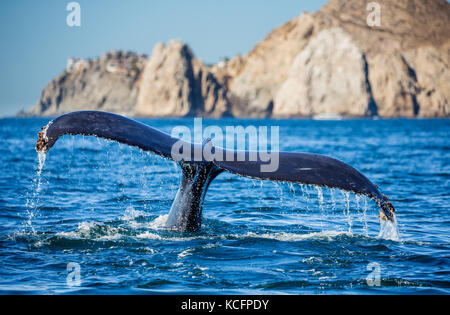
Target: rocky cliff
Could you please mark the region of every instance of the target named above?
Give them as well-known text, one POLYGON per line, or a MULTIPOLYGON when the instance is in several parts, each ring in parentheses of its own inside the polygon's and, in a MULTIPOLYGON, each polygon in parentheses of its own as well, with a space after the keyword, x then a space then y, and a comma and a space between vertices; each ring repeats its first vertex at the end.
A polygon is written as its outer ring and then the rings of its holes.
POLYGON ((449 61, 450 49, 450 4, 443 0, 377 0, 380 10, 379 25, 369 26, 368 17, 373 11, 367 9, 367 2, 356 0, 332 0, 318 12, 303 14, 276 29, 245 55, 208 67, 195 57, 187 46, 179 41, 156 45, 151 56, 147 59, 137 54, 116 52, 88 62, 72 61, 69 68, 45 88, 40 101, 29 113, 36 115, 54 115, 77 109, 98 109, 139 116, 192 116, 197 115, 218 117, 226 115, 241 117, 307 117, 328 114, 350 117, 377 116, 388 117, 450 117, 450 81, 449 61))
POLYGON ((309 117, 327 113, 345 116, 364 116, 373 115, 376 111, 372 103, 371 95, 366 72, 367 64, 363 53, 350 36, 340 28, 331 28, 318 33, 296 57, 289 70, 288 76, 274 94, 274 114, 284 117, 299 116, 309 117))
POLYGON ((369 13, 366 1, 350 0, 332 0, 318 12, 312 14, 306 13, 275 30, 246 56, 236 58, 240 66, 235 70, 235 60, 217 76, 226 78, 230 97, 240 110, 236 113, 247 115, 254 113, 279 117, 313 116, 323 114, 335 114, 345 116, 357 116, 378 115, 384 117, 448 117, 450 113, 449 53, 450 45, 450 4, 443 0, 400 0, 396 1, 382 0, 376 2, 380 5, 381 21, 379 26, 368 26, 367 20, 369 13))
POLYGON ((132 114, 135 106, 139 88, 140 76, 146 60, 144 56, 129 52, 114 51, 106 54, 95 60, 69 59, 66 69, 62 74, 50 82, 43 90, 39 102, 29 111, 28 115, 39 116, 53 116, 76 110, 99 110, 113 112, 128 115, 132 114))
POLYGON ((141 87, 134 113, 138 116, 151 116, 155 117, 174 116, 189 116, 196 115, 217 117, 228 115, 230 111, 230 104, 226 96, 226 91, 217 81, 214 76, 200 60, 195 59, 189 47, 178 40, 168 42, 167 46, 161 43, 157 44, 146 66, 141 83, 141 87))

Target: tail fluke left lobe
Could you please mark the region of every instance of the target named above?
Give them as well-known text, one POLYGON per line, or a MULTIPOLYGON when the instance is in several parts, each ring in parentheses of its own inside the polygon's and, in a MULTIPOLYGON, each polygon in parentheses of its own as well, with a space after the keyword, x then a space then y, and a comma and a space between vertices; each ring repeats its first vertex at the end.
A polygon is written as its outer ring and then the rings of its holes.
POLYGON ((171 137, 170 135, 131 119, 115 114, 97 111, 80 111, 63 115, 51 121, 39 134, 39 139, 36 145, 36 151, 47 151, 54 145, 58 138, 64 135, 84 135, 95 136, 115 141, 140 148, 145 151, 149 151, 167 158, 171 158, 171 151, 172 145, 181 139, 171 137))

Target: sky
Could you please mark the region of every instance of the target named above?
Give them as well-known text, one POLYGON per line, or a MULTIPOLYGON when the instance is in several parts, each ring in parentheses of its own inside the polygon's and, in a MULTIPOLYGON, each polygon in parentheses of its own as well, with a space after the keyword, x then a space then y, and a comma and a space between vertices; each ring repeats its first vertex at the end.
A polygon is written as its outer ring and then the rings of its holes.
POLYGON ((206 63, 215 63, 224 58, 247 53, 262 39, 275 28, 306 11, 311 13, 318 10, 328 1, 322 0, 309 1, 303 0, 165 0, 78 0, 81 10, 81 27, 69 27, 66 22, 67 15, 71 13, 65 9, 72 0, 1 0, 0 5, 0 38, 1 42, 0 57, 0 117, 15 115, 20 109, 28 109, 38 102, 42 90, 50 81, 64 70, 69 57, 95 58, 111 50, 129 50, 149 55, 157 42, 166 42, 171 39, 179 39, 188 44, 196 56, 206 63))

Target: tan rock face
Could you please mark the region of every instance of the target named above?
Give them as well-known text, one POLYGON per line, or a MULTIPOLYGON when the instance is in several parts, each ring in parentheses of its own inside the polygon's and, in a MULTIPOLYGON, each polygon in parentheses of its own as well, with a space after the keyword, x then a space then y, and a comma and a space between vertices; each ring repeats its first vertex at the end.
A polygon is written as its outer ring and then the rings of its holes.
POLYGON ((334 114, 353 117, 358 116, 365 116, 370 114, 371 97, 366 78, 366 63, 362 52, 349 35, 339 28, 334 28, 322 31, 310 41, 308 45, 298 54, 290 70, 288 79, 283 84, 276 95, 274 104, 273 115, 279 117, 306 116, 312 116, 320 114, 334 114))
POLYGON ((377 112, 380 117, 413 117, 418 114, 419 108, 416 97, 418 90, 417 80, 415 72, 406 61, 402 55, 398 53, 392 53, 388 54, 380 54, 369 58, 369 78, 374 98, 377 105, 377 112))
POLYGON ((361 49, 368 55, 405 50, 428 45, 438 46, 444 43, 448 38, 450 30, 450 5, 444 0, 380 0, 372 1, 350 0, 330 0, 315 16, 321 29, 338 26, 351 35, 361 49), (381 13, 381 25, 372 27, 367 26, 367 17, 371 11, 367 11, 367 5, 371 2, 375 2, 380 5, 381 13))
POLYGON ((72 111, 81 110, 100 110, 113 112, 126 115, 131 113, 135 105, 138 92, 138 85, 140 73, 145 62, 145 57, 129 52, 123 52, 118 51, 108 53, 96 60, 92 61, 84 61, 72 69, 68 69, 48 84, 42 92, 41 98, 37 104, 30 110, 29 115, 50 116, 55 116, 72 111))
POLYGON ((450 79, 449 57, 450 53, 450 4, 445 0, 379 0, 381 11, 381 26, 367 26, 368 2, 357 0, 330 0, 320 11, 311 14, 305 13, 274 30, 248 54, 208 67, 194 57, 189 48, 179 41, 170 41, 167 46, 158 43, 143 69, 143 57, 128 53, 118 56, 106 56, 88 63, 72 60, 69 69, 44 88, 40 102, 29 113, 36 115, 55 115, 78 109, 95 109, 135 115, 156 117, 198 115, 218 117, 231 114, 238 117, 278 117, 311 116, 322 114, 338 114, 346 116, 378 115, 384 117, 448 117, 450 113, 449 103, 450 79))
MULTIPOLYGON (((233 103, 233 114, 248 116, 268 116, 274 104, 272 115, 285 117, 298 116, 310 116, 318 113, 341 114, 350 116, 357 115, 376 114, 383 117, 440 117, 449 115, 448 95, 450 87, 448 59, 449 51, 447 44, 450 32, 450 5, 444 0, 401 0, 397 1, 383 0, 377 1, 381 9, 381 26, 371 27, 367 26, 367 2, 356 0, 332 0, 318 12, 311 14, 304 14, 275 30, 250 53, 244 57, 239 69, 233 69, 234 76, 230 74, 229 83, 230 99, 233 103), (317 71, 323 72, 327 68, 336 72, 339 68, 337 62, 333 68, 315 54, 315 59, 296 66, 291 71, 299 74, 287 76, 289 65, 299 53, 307 49, 307 44, 315 39, 321 31, 339 27, 346 32, 368 60, 358 88, 363 92, 367 86, 368 93, 358 93, 363 101, 367 95, 370 99, 365 111, 361 101, 355 101, 354 94, 341 93, 340 106, 330 99, 336 99, 336 91, 343 87, 339 80, 329 81, 326 92, 316 76, 312 83, 307 76, 317 71), (309 74, 302 74, 303 70, 309 74)), ((339 73, 326 72, 331 78, 339 77, 339 73)), ((340 46, 334 48, 336 54, 341 54, 340 49, 346 47, 340 46)), ((355 82, 353 78, 343 78, 342 82, 355 82)), ((348 91, 348 87, 344 87, 342 91, 348 91)), ((331 53, 328 57, 332 60, 331 53)))
POLYGON ((198 116, 205 116, 214 117, 229 116, 231 104, 228 100, 226 89, 220 85, 212 72, 199 60, 195 60, 193 65, 194 67, 194 75, 196 79, 196 84, 198 99, 194 105, 197 105, 195 109, 195 114, 198 116))
POLYGON ((229 72, 233 74, 229 84, 229 96, 233 106, 232 111, 235 116, 249 116, 258 117, 270 115, 272 109, 274 97, 279 87, 287 78, 289 70, 294 59, 301 50, 305 47, 314 31, 314 20, 312 16, 306 13, 275 30, 265 39, 256 46, 239 64, 239 69, 236 69, 234 59, 229 64, 235 67, 229 72))
POLYGON ((378 115, 384 117, 448 117, 450 113, 450 95, 449 44, 437 47, 429 45, 412 49, 402 52, 397 51, 393 53, 378 54, 369 58, 369 77, 373 95, 378 108, 378 115))
POLYGON ((200 61, 196 60, 188 46, 177 40, 169 42, 167 46, 160 44, 156 45, 151 56, 148 61, 144 71, 136 107, 134 113, 138 116, 146 116, 157 117, 198 115, 219 116, 225 115, 229 110, 229 103, 226 97, 226 93, 217 82, 214 76, 200 61))
POLYGON ((192 54, 188 47, 179 41, 172 41, 165 47, 161 42, 154 47, 153 52, 146 65, 140 86, 140 91, 135 110, 135 114, 139 116, 186 116, 191 112, 192 104, 194 101, 194 75, 192 67, 192 54))
POLYGON ((449 117, 449 111, 450 70, 448 61, 449 51, 450 17, 450 4, 443 0, 400 0, 396 1, 384 0, 376 1, 381 7, 381 26, 371 27, 367 26, 367 2, 354 0, 332 0, 314 15, 318 29, 325 29, 336 26, 340 27, 348 33, 366 55, 368 66, 368 76, 373 98, 376 104, 376 113, 383 117, 449 117))
POLYGON ((416 96, 418 105, 418 116, 427 117, 450 117, 450 69, 449 59, 450 53, 450 40, 444 45, 439 47, 431 46, 427 46, 405 52, 405 58, 414 70, 417 78, 418 92, 416 96))

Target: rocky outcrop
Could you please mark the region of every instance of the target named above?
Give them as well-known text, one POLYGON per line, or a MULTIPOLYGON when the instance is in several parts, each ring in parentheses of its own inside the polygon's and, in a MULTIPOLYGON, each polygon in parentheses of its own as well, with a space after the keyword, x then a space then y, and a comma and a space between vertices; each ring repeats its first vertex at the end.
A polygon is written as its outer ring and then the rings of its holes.
POLYGON ((439 47, 431 46, 426 46, 404 52, 405 58, 414 72, 418 88, 416 96, 416 100, 419 105, 418 112, 418 116, 433 118, 438 117, 450 117, 450 65, 449 61, 450 55, 450 40, 447 44, 439 47))
POLYGON ((416 96, 418 89, 417 81, 415 72, 408 64, 403 56, 397 52, 391 53, 379 54, 369 58, 370 66, 369 77, 375 102, 376 102, 378 114, 383 117, 413 117, 418 114, 419 108, 416 96))
POLYGON ((275 97, 273 113, 276 117, 311 116, 323 114, 331 114, 350 117, 366 116, 372 114, 370 88, 366 76, 366 70, 367 66, 364 55, 349 35, 340 28, 334 28, 328 30, 324 30, 314 37, 295 59, 290 69, 289 76, 279 89, 275 97))
POLYGON ((377 0, 381 14, 381 25, 368 26, 368 2, 357 0, 331 0, 319 12, 303 14, 276 29, 245 55, 222 61, 210 67, 196 59, 187 45, 179 41, 156 45, 151 57, 147 59, 133 53, 118 53, 108 54, 95 61, 71 60, 66 71, 46 87, 38 104, 29 112, 33 115, 55 115, 78 109, 97 109, 132 115, 160 117, 173 116, 205 116, 220 117, 226 115, 241 117, 307 117, 326 114, 354 117, 377 115, 383 117, 450 117, 450 36, 450 4, 444 0, 377 0))
POLYGON ((363 51, 368 55, 391 53, 398 51, 404 51, 423 46, 440 46, 449 40, 450 16, 450 4, 443 0, 381 0, 371 1, 349 0, 331 0, 319 11, 314 15, 320 29, 329 28, 337 26, 349 33, 363 51), (371 2, 379 4, 381 16, 380 25, 371 27, 367 25, 368 14, 375 11, 366 9, 371 2))
MULTIPOLYGON (((275 30, 249 53, 243 57, 239 56, 228 63, 232 66, 217 71, 229 87, 230 99, 233 103, 232 112, 238 115, 253 116, 280 116, 284 117, 303 116, 310 116, 323 113, 332 114, 337 111, 346 116, 361 115, 378 115, 384 117, 449 117, 450 85, 449 80, 450 4, 443 0, 404 0, 392 1, 386 0, 376 1, 381 7, 381 25, 369 27, 367 23, 368 11, 367 2, 355 0, 332 0, 318 12, 311 14, 306 13, 275 30), (319 58, 317 54, 312 54, 313 60, 304 59, 307 54, 304 50, 310 50, 309 42, 314 41, 315 50, 326 51, 331 47, 327 40, 316 40, 323 30, 340 29, 349 36, 360 51, 366 63, 364 74, 358 76, 361 80, 358 88, 350 89, 344 88, 348 93, 335 93, 339 86, 339 74, 334 72, 340 69, 334 54, 342 54, 337 46, 333 52, 319 58), (318 69, 332 78, 327 83, 325 78, 320 79, 316 77, 311 83, 304 72, 311 74, 318 69), (336 107, 336 95, 340 95, 341 108, 336 107), (361 98, 361 92, 367 88, 368 94, 361 98), (361 105, 363 98, 367 100, 365 105, 361 105)), ((344 82, 350 83, 353 79, 347 77, 344 82)))
POLYGON ((128 115, 132 113, 136 102, 139 78, 145 62, 144 56, 129 52, 115 51, 104 55, 93 61, 71 59, 68 63, 67 69, 59 76, 50 82, 44 89, 38 103, 29 111, 28 115, 37 116, 53 116, 77 110, 103 110, 128 115))
POLYGON ((274 31, 265 39, 261 42, 247 55, 242 58, 239 56, 228 63, 225 71, 229 72, 231 78, 228 83, 229 97, 233 104, 232 113, 236 116, 258 117, 271 115, 274 97, 282 83, 287 79, 289 70, 296 56, 307 44, 314 31, 314 22, 312 16, 308 14, 304 14, 299 17, 287 23, 274 31))
POLYGON ((227 116, 231 116, 231 104, 228 99, 226 90, 223 86, 219 84, 216 78, 209 68, 205 66, 200 60, 196 59, 194 62, 194 76, 196 80, 196 84, 197 92, 200 96, 197 105, 195 114, 198 116, 220 117, 227 116))
POLYGON ((449 72, 450 14, 450 4, 443 0, 405 0, 391 1, 387 0, 375 1, 380 5, 381 13, 381 25, 372 27, 367 26, 367 3, 360 1, 332 0, 315 15, 320 28, 339 26, 351 35, 366 56, 368 65, 368 76, 377 110, 378 115, 382 117, 449 117, 450 90, 449 72))
POLYGON ((189 49, 177 41, 173 41, 166 48, 162 42, 156 45, 144 71, 140 92, 135 110, 135 114, 141 116, 184 116, 190 113, 192 109, 192 104, 196 95, 193 93, 194 89, 194 75, 192 65, 192 61, 193 57, 189 49))
POLYGON ((134 114, 138 116, 164 117, 171 116, 187 116, 200 115, 218 117, 228 114, 230 105, 226 96, 226 92, 216 80, 214 76, 202 62, 195 59, 190 49, 179 40, 169 41, 167 46, 161 43, 157 44, 145 68, 134 114))

